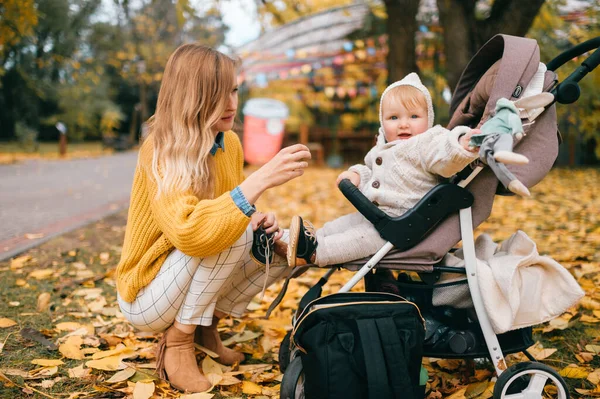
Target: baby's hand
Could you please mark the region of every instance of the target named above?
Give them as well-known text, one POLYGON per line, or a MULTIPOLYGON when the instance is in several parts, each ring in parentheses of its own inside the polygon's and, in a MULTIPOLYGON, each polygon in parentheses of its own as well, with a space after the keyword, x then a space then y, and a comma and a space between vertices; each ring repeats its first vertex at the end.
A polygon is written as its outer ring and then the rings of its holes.
POLYGON ((350 171, 344 171, 337 177, 336 184, 337 185, 344 179, 349 179, 352 183, 353 184, 358 187, 360 183, 360 176, 358 173, 350 171))
POLYGON ((478 150, 478 148, 469 145, 470 140, 472 135, 480 134, 482 130, 478 129, 471 129, 470 131, 462 135, 459 139, 459 143, 462 147, 468 151, 473 152, 479 151, 478 150))

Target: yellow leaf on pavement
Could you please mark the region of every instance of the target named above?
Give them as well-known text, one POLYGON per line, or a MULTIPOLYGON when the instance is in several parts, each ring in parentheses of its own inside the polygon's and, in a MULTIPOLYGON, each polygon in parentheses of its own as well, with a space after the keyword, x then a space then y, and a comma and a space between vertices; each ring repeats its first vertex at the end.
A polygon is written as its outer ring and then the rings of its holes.
POLYGON ((154 393, 155 387, 153 382, 136 382, 133 392, 133 399, 148 399, 152 397, 154 393))
POLYGON ((577 366, 571 365, 562 369, 559 373, 562 377, 576 379, 585 379, 588 375, 589 373, 585 368, 577 366))
POLYGON ((0 318, 0 328, 4 328, 11 327, 17 324, 15 321, 7 318, 0 318))
POLYGON ((243 381, 242 384, 242 390, 244 394, 251 395, 258 395, 262 393, 262 389, 259 385, 249 381, 243 381))
POLYGON ((38 365, 46 367, 56 366, 64 364, 65 363, 61 360, 57 359, 35 359, 30 362, 33 364, 38 365))
POLYGON ((96 360, 91 360, 85 363, 86 367, 108 371, 122 370, 128 367, 122 362, 122 358, 119 356, 112 356, 96 360))

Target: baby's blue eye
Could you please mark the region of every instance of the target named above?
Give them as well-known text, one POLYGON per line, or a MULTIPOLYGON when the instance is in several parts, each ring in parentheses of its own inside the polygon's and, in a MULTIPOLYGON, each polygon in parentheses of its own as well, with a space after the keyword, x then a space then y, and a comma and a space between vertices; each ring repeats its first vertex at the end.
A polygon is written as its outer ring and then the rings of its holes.
POLYGON ((393 120, 397 120, 398 118, 395 116, 393 116, 389 119, 393 120))
POLYGON ((416 115, 412 115, 411 118, 413 119, 417 119, 419 116, 415 114, 416 115))

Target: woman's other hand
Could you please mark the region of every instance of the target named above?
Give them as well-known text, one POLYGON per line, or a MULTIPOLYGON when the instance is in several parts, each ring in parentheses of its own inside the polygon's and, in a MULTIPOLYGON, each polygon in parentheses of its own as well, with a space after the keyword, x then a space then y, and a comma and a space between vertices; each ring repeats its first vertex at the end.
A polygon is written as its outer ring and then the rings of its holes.
POLYGON ((276 233, 274 237, 274 241, 279 240, 283 234, 283 231, 279 227, 277 219, 274 213, 270 212, 264 213, 258 211, 251 215, 251 224, 253 231, 257 230, 259 226, 262 226, 267 234, 276 233))
POLYGON ((304 174, 304 170, 308 165, 308 161, 311 157, 309 149, 304 145, 300 144, 296 144, 283 149, 269 161, 240 184, 240 188, 249 202, 253 205, 256 201, 265 190, 278 186, 304 174))
POLYGON ((347 179, 351 181, 354 185, 358 187, 360 183, 360 176, 358 173, 351 171, 344 171, 338 176, 336 181, 336 185, 339 185, 340 183, 343 179, 347 179))

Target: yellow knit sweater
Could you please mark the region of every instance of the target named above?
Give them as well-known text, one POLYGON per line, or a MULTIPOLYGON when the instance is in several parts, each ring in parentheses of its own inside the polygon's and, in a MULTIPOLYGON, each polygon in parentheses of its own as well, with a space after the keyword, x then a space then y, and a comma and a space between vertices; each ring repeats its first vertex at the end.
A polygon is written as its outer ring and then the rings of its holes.
POLYGON ((247 227, 250 219, 240 210, 231 197, 230 192, 243 181, 243 155, 241 145, 235 132, 229 131, 224 134, 224 149, 219 149, 215 155, 215 184, 214 199, 200 200, 190 192, 170 193, 163 193, 157 198, 157 187, 151 168, 153 155, 152 134, 147 138, 140 149, 133 184, 124 243, 121 258, 116 270, 117 289, 122 299, 131 303, 135 299, 140 289, 149 284, 157 274, 162 264, 172 249, 176 248, 188 255, 196 257, 205 257, 217 254, 228 248, 240 237, 247 227))

